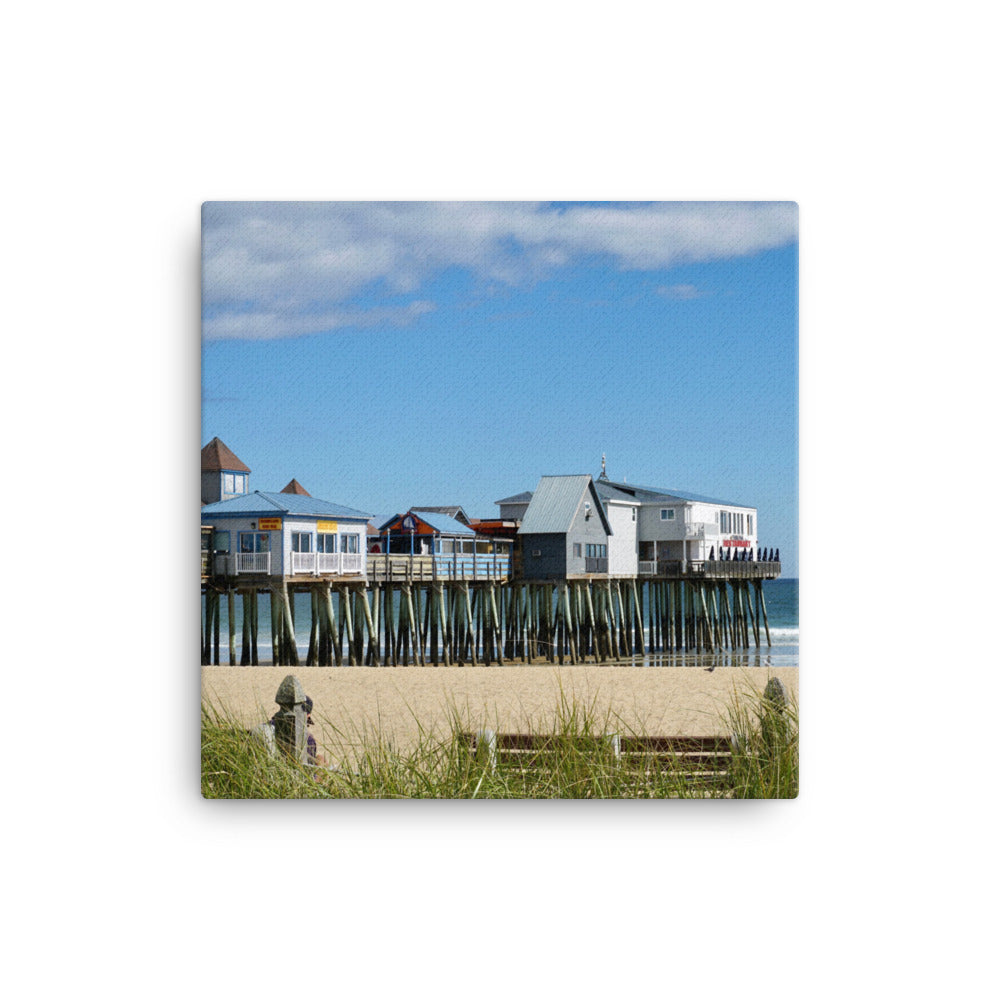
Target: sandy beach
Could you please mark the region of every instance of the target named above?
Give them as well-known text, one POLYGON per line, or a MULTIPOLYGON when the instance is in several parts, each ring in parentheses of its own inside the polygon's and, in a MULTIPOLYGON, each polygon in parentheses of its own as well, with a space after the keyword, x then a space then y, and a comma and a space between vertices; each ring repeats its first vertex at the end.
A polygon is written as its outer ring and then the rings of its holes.
POLYGON ((465 728, 487 727, 501 732, 552 729, 561 699, 590 707, 592 717, 609 720, 609 731, 637 731, 652 735, 714 735, 724 731, 722 718, 735 690, 762 689, 771 675, 778 677, 795 700, 798 696, 798 668, 716 668, 710 672, 700 668, 661 669, 623 666, 400 667, 396 668, 238 667, 202 666, 202 698, 251 726, 277 711, 273 698, 283 678, 294 672, 313 701, 316 741, 332 755, 359 741, 364 731, 377 732, 401 749, 414 743, 421 731, 445 734, 456 710, 465 728))

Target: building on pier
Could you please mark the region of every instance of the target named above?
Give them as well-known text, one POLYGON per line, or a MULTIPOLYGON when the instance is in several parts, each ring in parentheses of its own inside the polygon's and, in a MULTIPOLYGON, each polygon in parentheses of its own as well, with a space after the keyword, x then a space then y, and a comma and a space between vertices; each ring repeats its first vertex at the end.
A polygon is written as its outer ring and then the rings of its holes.
POLYGON ((518 524, 522 521, 532 498, 532 493, 528 490, 503 499, 495 501, 500 511, 500 520, 512 521, 518 524))
POLYGON ((595 481, 589 476, 542 477, 538 490, 545 488, 541 497, 527 490, 497 501, 501 516, 518 525, 518 564, 526 579, 558 577, 563 543, 568 546, 565 566, 568 577, 605 573, 615 577, 681 575, 702 570, 705 564, 741 558, 745 554, 753 558, 758 542, 757 510, 753 506, 671 489, 663 489, 610 480, 602 463, 602 473, 595 481), (588 480, 599 500, 608 524, 607 539, 590 539, 595 521, 587 537, 577 537, 579 512, 588 480), (554 536, 539 541, 538 535, 554 536))
POLYGON ((247 582, 315 577, 364 579, 366 572, 367 514, 349 507, 311 497, 308 493, 288 490, 278 493, 255 492, 203 506, 202 525, 212 527, 212 575, 239 578, 247 582))
POLYGON ((596 574, 607 574, 609 570, 609 543, 614 531, 605 506, 598 494, 592 477, 588 475, 542 476, 526 507, 518 533, 520 574, 527 580, 579 579, 596 574))
POLYGON ((679 564, 683 573, 688 565, 721 559, 725 556, 739 557, 745 551, 754 552, 757 545, 757 509, 751 506, 670 489, 662 489, 612 481, 602 474, 597 483, 598 491, 605 495, 630 498, 639 504, 637 529, 639 573, 656 575, 664 564, 679 564))
POLYGON ((214 437, 201 451, 201 505, 214 503, 247 494, 249 487, 250 468, 237 457, 218 437, 214 437))
POLYGON ((410 508, 406 513, 395 515, 379 526, 378 551, 391 558, 394 565, 399 566, 399 557, 409 557, 414 563, 410 571, 423 577, 429 567, 432 575, 444 579, 455 578, 504 577, 508 575, 512 543, 510 539, 479 532, 455 517, 426 508, 410 508))

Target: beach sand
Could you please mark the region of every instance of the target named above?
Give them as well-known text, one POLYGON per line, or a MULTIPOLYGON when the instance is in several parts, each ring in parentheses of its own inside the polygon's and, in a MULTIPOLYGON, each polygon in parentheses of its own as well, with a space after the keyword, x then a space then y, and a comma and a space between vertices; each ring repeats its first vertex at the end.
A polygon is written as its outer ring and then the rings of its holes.
POLYGON ((320 746, 333 756, 360 743, 366 729, 403 750, 416 742, 421 731, 445 735, 456 710, 464 729, 490 728, 500 732, 548 731, 553 728, 561 698, 592 709, 590 718, 608 719, 607 731, 638 732, 650 735, 724 735, 724 713, 735 691, 762 690, 770 676, 777 676, 794 699, 798 697, 798 668, 661 668, 593 666, 568 666, 340 668, 238 667, 202 666, 202 699, 250 726, 269 718, 278 708, 272 699, 285 675, 295 674, 314 703, 312 730, 320 746))

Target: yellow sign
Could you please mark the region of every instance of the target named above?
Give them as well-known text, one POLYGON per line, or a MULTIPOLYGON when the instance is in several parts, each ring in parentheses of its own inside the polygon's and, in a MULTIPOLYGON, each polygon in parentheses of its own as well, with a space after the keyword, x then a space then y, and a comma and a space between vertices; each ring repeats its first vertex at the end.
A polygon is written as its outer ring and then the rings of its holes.
POLYGON ((321 521, 323 520, 317 522, 317 532, 325 532, 336 533, 338 526, 337 522, 329 521, 321 521))
POLYGON ((259 531, 274 531, 281 530, 282 526, 282 518, 261 518, 259 521, 259 531))

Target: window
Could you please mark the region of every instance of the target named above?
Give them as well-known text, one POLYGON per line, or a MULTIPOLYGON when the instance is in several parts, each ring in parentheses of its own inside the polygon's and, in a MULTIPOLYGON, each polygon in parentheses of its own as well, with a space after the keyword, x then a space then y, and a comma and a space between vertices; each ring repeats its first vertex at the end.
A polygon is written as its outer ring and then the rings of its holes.
POLYGON ((753 515, 747 515, 748 527, 748 534, 754 534, 753 519, 753 515))
POLYGON ((215 530, 212 536, 212 546, 216 552, 230 552, 230 531, 221 531, 215 530))
POLYGON ((346 534, 341 536, 342 541, 341 544, 342 546, 341 551, 347 553, 359 553, 359 535, 355 534, 346 534))
POLYGON ((235 493, 234 475, 228 473, 223 475, 223 493, 235 493))
POLYGON ((573 543, 573 557, 577 558, 581 557, 582 553, 582 548, 581 543, 573 543))
POLYGON ((586 549, 586 554, 587 558, 606 558, 607 554, 607 548, 606 544, 587 544, 586 549))
POLYGON ((245 493, 246 477, 243 475, 234 475, 233 492, 240 494, 245 493))
POLYGON ((297 532, 293 532, 291 538, 292 548, 292 552, 299 553, 308 553, 312 551, 312 537, 311 533, 297 532))
POLYGON ((270 533, 266 532, 241 532, 239 536, 240 553, 261 553, 270 551, 270 533))
POLYGON ((670 521, 675 519, 675 509, 660 509, 660 520, 670 521))
POLYGON ((633 522, 635 522, 637 518, 637 512, 636 508, 632 508, 631 513, 631 518, 633 522))
POLYGON ((321 533, 317 535, 317 551, 321 553, 325 553, 332 554, 337 552, 337 535, 333 533, 321 533))

